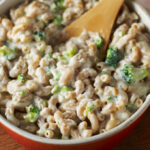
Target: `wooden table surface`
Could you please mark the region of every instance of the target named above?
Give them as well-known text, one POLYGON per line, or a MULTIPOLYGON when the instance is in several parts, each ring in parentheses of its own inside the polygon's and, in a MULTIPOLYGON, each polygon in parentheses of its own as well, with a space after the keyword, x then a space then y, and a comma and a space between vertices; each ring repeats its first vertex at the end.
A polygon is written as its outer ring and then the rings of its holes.
MULTIPOLYGON (((150 109, 148 109, 146 113, 144 115, 140 123, 129 137, 119 145, 113 150, 150 150, 150 109)), ((14 142, 6 132, 0 127, 0 150, 25 150, 22 146, 18 145, 15 141, 14 142)))

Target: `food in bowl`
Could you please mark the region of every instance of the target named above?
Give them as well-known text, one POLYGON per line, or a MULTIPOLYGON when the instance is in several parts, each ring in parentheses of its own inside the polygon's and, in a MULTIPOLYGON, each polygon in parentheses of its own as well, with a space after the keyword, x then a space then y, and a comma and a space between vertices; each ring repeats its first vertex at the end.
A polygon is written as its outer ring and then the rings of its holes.
POLYGON ((85 31, 78 37, 75 37, 68 40, 64 41, 65 37, 63 32, 63 28, 76 18, 96 4, 89 0, 84 1, 80 1, 59 0, 55 1, 49 0, 37 0, 22 4, 16 8, 10 10, 10 17, 5 17, 1 18, 0 55, 0 110, 7 120, 20 128, 32 133, 48 138, 63 139, 73 139, 86 138, 109 131, 129 118, 142 104, 150 90, 149 84, 150 84, 149 42, 150 40, 149 35, 145 28, 144 24, 140 22, 136 13, 132 12, 124 5, 117 20, 110 44, 106 56, 105 60, 100 60, 101 51, 105 41, 98 33, 93 33, 85 31))

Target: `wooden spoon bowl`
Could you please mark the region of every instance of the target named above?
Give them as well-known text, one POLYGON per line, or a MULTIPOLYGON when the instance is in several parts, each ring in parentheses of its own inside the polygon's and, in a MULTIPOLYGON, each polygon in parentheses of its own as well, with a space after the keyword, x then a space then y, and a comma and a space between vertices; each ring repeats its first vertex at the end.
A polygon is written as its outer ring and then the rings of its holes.
POLYGON ((105 41, 105 45, 103 49, 103 53, 106 48, 108 44, 113 26, 118 13, 120 9, 124 2, 124 0, 101 0, 98 4, 98 5, 91 9, 80 17, 65 28, 65 32, 71 37, 75 37, 80 35, 83 30, 85 29, 88 31, 95 32, 99 32, 102 37, 103 37, 105 41))

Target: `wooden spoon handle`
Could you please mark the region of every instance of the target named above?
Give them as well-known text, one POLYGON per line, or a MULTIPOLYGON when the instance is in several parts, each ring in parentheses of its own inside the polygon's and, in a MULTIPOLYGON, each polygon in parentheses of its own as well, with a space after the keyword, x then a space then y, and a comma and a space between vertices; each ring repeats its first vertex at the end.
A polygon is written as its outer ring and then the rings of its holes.
POLYGON ((65 28, 65 31, 71 36, 69 37, 79 36, 84 29, 88 30, 86 31, 99 32, 101 36, 105 39, 105 43, 108 43, 110 35, 114 22, 119 11, 124 1, 125 0, 101 0, 98 5, 87 12, 80 17, 75 21, 69 25, 69 26, 65 28))

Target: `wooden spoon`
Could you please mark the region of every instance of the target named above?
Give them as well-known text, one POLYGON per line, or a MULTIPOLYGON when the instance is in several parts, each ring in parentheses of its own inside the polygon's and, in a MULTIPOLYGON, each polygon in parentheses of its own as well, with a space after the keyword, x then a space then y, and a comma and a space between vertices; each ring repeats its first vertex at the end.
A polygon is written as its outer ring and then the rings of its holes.
POLYGON ((125 0, 101 0, 95 7, 91 9, 73 22, 68 26, 65 28, 65 32, 71 37, 79 36, 84 29, 85 29, 88 31, 95 32, 99 32, 102 37, 104 38, 105 42, 104 50, 107 47, 112 29, 113 26, 118 13, 124 1, 125 0))

